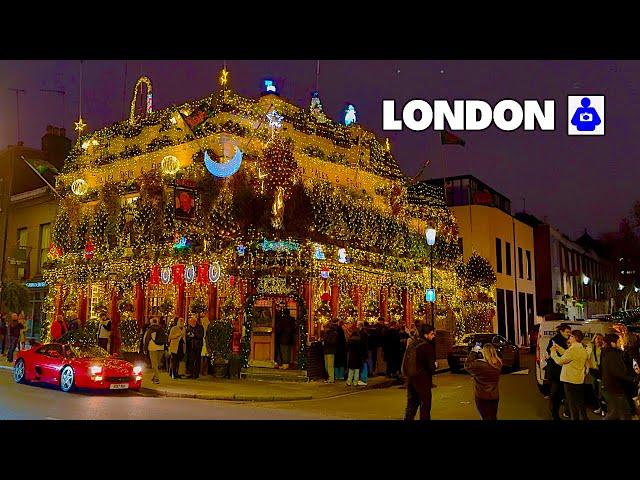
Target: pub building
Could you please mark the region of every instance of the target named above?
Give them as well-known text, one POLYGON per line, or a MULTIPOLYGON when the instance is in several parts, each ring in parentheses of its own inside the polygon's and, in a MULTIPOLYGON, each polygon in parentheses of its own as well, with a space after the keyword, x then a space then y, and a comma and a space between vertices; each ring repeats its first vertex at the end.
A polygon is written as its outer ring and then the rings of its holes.
POLYGON ((358 320, 376 321, 378 316, 411 324, 416 317, 429 318, 425 295, 431 266, 437 279, 453 274, 453 264, 459 256, 456 224, 437 187, 410 182, 391 155, 391 146, 357 123, 353 104, 342 122, 333 121, 324 112, 317 92, 306 110, 281 98, 273 81, 259 99, 245 98, 232 91, 228 72, 222 71, 219 88, 208 97, 159 110, 153 110, 150 82, 145 76, 137 83, 129 118, 105 128, 80 135, 55 183, 62 198, 54 229, 45 278, 50 286, 49 321, 54 313, 76 311, 82 324, 96 317, 99 309, 106 309, 114 324, 113 352, 124 346, 119 327, 124 313, 141 327, 147 317, 159 315, 188 317, 195 304, 211 321, 222 320, 233 323, 232 349, 248 369, 275 367, 277 319, 285 306, 296 323, 290 367, 300 375, 307 375, 308 356, 331 316, 354 326, 358 320), (437 244, 429 248, 424 236, 428 226, 437 229, 437 244), (140 110, 139 97, 148 99, 140 110))

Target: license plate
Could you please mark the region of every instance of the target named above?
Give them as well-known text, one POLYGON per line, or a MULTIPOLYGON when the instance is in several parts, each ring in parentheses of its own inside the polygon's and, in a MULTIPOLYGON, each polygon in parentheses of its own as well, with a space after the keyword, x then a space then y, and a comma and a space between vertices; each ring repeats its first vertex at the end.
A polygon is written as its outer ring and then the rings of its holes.
POLYGON ((119 384, 112 384, 110 385, 110 389, 118 390, 119 389, 127 389, 129 388, 129 384, 127 383, 123 383, 119 384))

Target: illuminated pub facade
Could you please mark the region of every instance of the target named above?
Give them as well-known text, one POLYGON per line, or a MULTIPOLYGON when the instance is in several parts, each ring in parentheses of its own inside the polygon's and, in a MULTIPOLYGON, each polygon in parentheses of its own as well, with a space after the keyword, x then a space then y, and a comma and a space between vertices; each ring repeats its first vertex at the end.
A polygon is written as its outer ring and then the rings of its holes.
MULTIPOLYGON (((94 318, 100 308, 106 309, 117 326, 124 311, 141 325, 152 315, 187 317, 196 304, 210 320, 223 319, 234 323, 233 351, 242 354, 244 366, 273 367, 275 358, 274 329, 277 305, 284 300, 297 323, 293 368, 305 370, 306 347, 321 335, 322 327, 333 315, 353 326, 357 320, 396 320, 411 323, 416 316, 426 316, 424 300, 429 278, 429 249, 424 238, 427 224, 439 232, 434 250, 436 275, 447 275, 458 255, 456 222, 432 186, 411 187, 390 152, 390 145, 355 123, 355 108, 349 106, 346 125, 327 118, 316 92, 307 110, 291 104, 271 89, 256 100, 239 96, 229 88, 228 74, 222 73, 220 89, 206 98, 153 112, 150 81, 143 79, 148 91, 145 111, 137 115, 135 95, 129 119, 79 137, 55 185, 63 197, 54 229, 46 277, 49 284, 48 313, 76 311, 81 322, 94 318)), ((119 350, 117 334, 112 348, 119 350)))

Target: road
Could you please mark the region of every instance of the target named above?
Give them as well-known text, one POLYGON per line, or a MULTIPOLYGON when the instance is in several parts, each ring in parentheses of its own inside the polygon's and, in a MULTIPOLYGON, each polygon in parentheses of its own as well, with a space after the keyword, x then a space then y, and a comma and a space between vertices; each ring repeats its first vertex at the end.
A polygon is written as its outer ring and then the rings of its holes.
MULTIPOLYGON (((402 419, 407 391, 397 386, 389 388, 370 390, 358 390, 345 386, 345 395, 325 399, 288 402, 233 402, 144 396, 133 392, 111 392, 107 394, 86 392, 67 394, 46 386, 16 385, 9 370, 0 370, 0 419, 66 419, 87 420, 92 419, 137 420, 179 419, 192 420, 200 419, 261 420, 360 419, 402 419)), ((501 379, 501 399, 498 415, 500 419, 526 420, 547 419, 547 403, 536 389, 534 377, 530 370, 512 374, 504 374, 501 379)), ((473 401, 473 383, 469 375, 445 373, 435 376, 436 387, 433 391, 432 419, 479 420, 473 401)), ((531 358, 523 355, 523 363, 525 367, 531 366, 531 358)))

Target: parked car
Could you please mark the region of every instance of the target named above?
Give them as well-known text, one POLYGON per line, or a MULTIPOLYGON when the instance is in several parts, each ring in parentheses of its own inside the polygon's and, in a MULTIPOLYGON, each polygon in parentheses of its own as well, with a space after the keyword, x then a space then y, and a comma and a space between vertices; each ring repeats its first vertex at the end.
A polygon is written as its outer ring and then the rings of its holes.
POLYGON ((450 350, 448 356, 448 363, 452 372, 456 373, 464 370, 464 363, 471 349, 477 344, 483 345, 487 343, 492 343, 495 347, 499 356, 503 362, 503 367, 515 371, 520 369, 520 355, 518 347, 500 335, 493 333, 473 333, 464 335, 460 342, 456 343, 450 350))
POLYGON ((77 388, 108 390, 139 390, 142 382, 142 366, 135 366, 131 363, 122 359, 111 356, 102 348, 95 346, 84 346, 73 344, 50 343, 36 346, 28 350, 17 352, 13 372, 16 383, 38 382, 56 385, 64 392, 69 392, 77 388))

